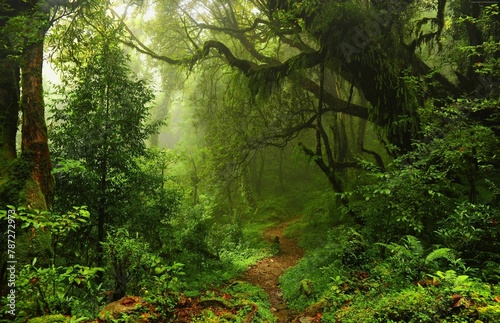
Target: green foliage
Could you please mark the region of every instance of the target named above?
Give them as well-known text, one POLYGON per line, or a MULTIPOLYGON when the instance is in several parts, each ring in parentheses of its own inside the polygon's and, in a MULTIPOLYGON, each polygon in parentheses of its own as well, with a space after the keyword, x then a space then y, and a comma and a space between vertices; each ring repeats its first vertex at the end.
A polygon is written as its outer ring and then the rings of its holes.
MULTIPOLYGON (((340 74, 339 83, 349 80, 371 102, 371 120, 389 129, 389 140, 398 142, 418 122, 414 110, 420 92, 429 94, 431 77, 416 77, 406 65, 419 57, 410 55, 407 46, 398 41, 385 50, 384 46, 408 31, 399 23, 410 16, 393 8, 385 22, 383 34, 374 32, 356 50, 355 64, 345 64, 337 45, 354 39, 374 21, 370 15, 381 9, 391 11, 385 2, 360 4, 348 2, 311 0, 307 1, 278 1, 275 8, 265 8, 264 2, 219 2, 205 2, 207 26, 196 35, 196 27, 186 27, 185 21, 195 22, 197 15, 167 22, 175 32, 157 30, 163 51, 164 36, 187 48, 171 48, 171 54, 191 53, 209 37, 225 42, 238 34, 226 31, 242 22, 241 29, 257 17, 270 20, 251 27, 229 48, 238 59, 247 57, 276 68, 253 69, 250 81, 214 60, 205 61, 201 80, 191 87, 194 99, 188 103, 196 106, 196 130, 205 135, 204 147, 194 158, 189 176, 193 187, 183 186, 181 178, 173 177, 170 166, 178 161, 169 152, 146 149, 145 141, 160 125, 148 123, 152 92, 146 83, 134 77, 119 43, 122 21, 112 21, 104 7, 92 3, 55 28, 51 44, 58 46, 57 65, 66 74, 53 105, 52 144, 58 188, 54 209, 66 210, 76 203, 89 205, 63 214, 17 209, 27 235, 47 231, 51 246, 50 265, 28 265, 20 272, 21 307, 28 317, 49 313, 94 314, 103 296, 95 279, 102 269, 73 264, 78 257, 86 265, 94 263, 96 250, 104 249, 104 286, 115 291, 114 299, 128 293, 141 295, 167 318, 183 293, 199 294, 198 290, 227 280, 267 253, 257 241, 270 221, 281 220, 300 209, 303 220, 287 233, 300 234, 309 253, 297 266, 288 270, 280 282, 290 307, 303 310, 311 304, 325 304, 323 322, 496 322, 500 311, 494 288, 499 278, 499 191, 498 87, 493 81, 499 76, 497 26, 498 6, 489 7, 480 18, 463 17, 463 24, 479 26, 490 38, 481 45, 463 48, 464 57, 481 59, 472 69, 491 83, 484 89, 475 89, 482 97, 459 99, 445 105, 429 103, 420 113, 421 139, 413 142, 413 150, 395 159, 387 171, 370 167, 370 176, 360 176, 364 186, 342 196, 354 201, 350 208, 364 223, 356 228, 338 207, 339 194, 319 191, 323 186, 312 173, 275 159, 263 161, 273 152, 266 146, 285 146, 314 122, 317 99, 313 94, 317 71, 308 67, 326 62, 327 71, 340 74), (312 80, 307 92, 302 83, 286 79, 291 73, 312 80), (101 246, 95 236, 102 230, 110 230, 101 246), (256 101, 247 84, 268 99, 256 101), (479 276, 491 283, 491 287, 463 273, 479 276), (367 86, 361 78, 369 73, 375 79, 367 86), (262 166, 254 165, 256 152, 262 155, 262 166), (273 184, 260 191, 262 177, 273 184), (279 94, 271 92, 277 84, 282 88, 279 94), (279 61, 287 61, 286 68, 279 68, 279 61)), ((214 300, 231 310, 223 318, 208 310, 195 320, 206 322, 274 321, 266 294, 249 284, 233 283, 221 293, 204 292, 203 301, 214 300)), ((23 33, 26 46, 42 26, 21 16, 9 21, 6 28, 23 33)), ((168 1, 158 1, 160 17, 174 18, 178 8, 168 1)), ((196 1, 182 2, 183 14, 188 15, 199 9, 196 1)), ((342 95, 342 84, 333 84, 326 92, 342 95)), ((11 187, 0 193, 0 197, 10 195, 16 183, 12 177, 11 187)), ((25 177, 26 169, 20 164, 11 170, 25 177)), ((124 315, 119 321, 138 321, 135 315, 124 315)), ((341 104, 334 104, 323 108, 338 110, 341 104)), ((326 116, 322 122, 336 131, 326 116)), ((39 320, 65 320, 61 316, 39 320)), ((355 138, 356 121, 350 128, 355 138)))
POLYGON ((128 67, 128 59, 111 34, 97 36, 93 55, 86 58, 79 66, 70 64, 64 66, 65 76, 62 86, 58 87, 58 99, 54 100, 52 107, 52 120, 56 124, 51 135, 53 155, 56 161, 55 170, 57 187, 54 209, 66 209, 76 202, 88 205, 91 215, 88 225, 77 232, 77 243, 68 241, 67 257, 73 257, 76 251, 91 262, 95 259, 102 259, 102 255, 95 253, 101 249, 96 242, 105 239, 104 233, 108 225, 117 226, 128 224, 145 236, 151 235, 151 242, 160 243, 164 230, 151 230, 151 225, 157 225, 177 211, 181 194, 177 188, 171 190, 164 184, 170 179, 165 174, 168 158, 155 151, 148 152, 145 142, 149 136, 157 131, 162 122, 149 123, 152 93, 146 82, 137 78, 128 67), (146 215, 139 218, 138 214, 146 215))
MULTIPOLYGON (((18 231, 18 244, 17 257, 20 262, 30 262, 33 257, 38 257, 41 263, 55 265, 60 252, 61 242, 67 237, 70 232, 74 232, 87 222, 90 216, 86 206, 78 207, 73 207, 73 210, 62 214, 55 212, 32 210, 22 207, 9 206, 11 210, 15 210, 17 225, 24 231, 18 231), (46 255, 43 259, 42 255, 46 255)), ((6 219, 7 215, 7 210, 0 210, 0 219, 6 219)))
POLYGON ((127 59, 120 48, 116 44, 100 43, 98 54, 91 56, 82 68, 73 70, 59 91, 63 98, 55 103, 52 109, 54 122, 58 124, 52 135, 53 147, 57 157, 81 161, 88 171, 98 169, 105 156, 109 168, 117 172, 129 169, 135 157, 144 156, 145 148, 144 140, 158 128, 159 124, 146 124, 149 113, 148 105, 153 97, 151 91, 144 81, 134 79, 127 65, 127 59))
POLYGON ((223 291, 229 293, 236 298, 236 301, 244 305, 248 305, 243 307, 244 309, 243 313, 240 313, 241 317, 253 309, 249 306, 252 302, 255 303, 257 312, 252 316, 252 322, 275 322, 275 318, 271 311, 271 306, 269 302, 269 296, 260 288, 246 283, 238 282, 234 282, 223 291))
POLYGON ((479 267, 483 265, 485 260, 500 263, 500 255, 497 254, 500 247, 498 240, 500 233, 500 228, 494 224, 500 217, 498 208, 487 205, 478 205, 465 202, 456 207, 453 213, 442 221, 437 233, 442 240, 444 245, 462 252, 464 257, 468 259, 472 265, 479 267))
POLYGON ((56 266, 44 267, 36 266, 36 258, 32 264, 25 265, 20 271, 16 284, 18 295, 18 303, 15 305, 19 312, 24 314, 18 316, 19 321, 27 318, 37 316, 46 313, 54 313, 71 314, 82 316, 94 316, 98 311, 101 304, 100 289, 100 285, 94 283, 98 273, 104 269, 95 267, 94 268, 78 265, 68 267, 56 266))
POLYGON ((288 269, 280 279, 280 284, 289 307, 301 310, 305 309, 309 304, 314 303, 320 300, 324 292, 330 288, 331 277, 343 276, 351 268, 358 270, 360 265, 364 264, 368 265, 368 259, 369 255, 365 253, 366 247, 358 233, 352 228, 345 226, 340 226, 329 231, 322 247, 310 251, 305 258, 301 259, 295 267, 288 269))
MULTIPOLYGON (((177 293, 181 285, 179 278, 183 274, 182 270, 183 264, 175 263, 171 266, 167 265, 165 259, 151 251, 149 244, 140 239, 137 235, 133 238, 125 228, 120 228, 108 235, 106 240, 103 244, 105 254, 106 268, 106 277, 110 284, 114 293, 113 297, 115 300, 127 295, 136 295, 147 290, 154 293, 154 297, 160 298, 163 295, 168 295, 177 293)), ((171 302, 171 299, 165 297, 165 301, 171 302)))
POLYGON ((448 248, 437 248, 427 253, 421 241, 413 236, 406 236, 401 244, 394 243, 388 244, 376 244, 386 248, 388 255, 386 260, 393 273, 398 277, 402 277, 410 283, 424 278, 425 275, 439 269, 442 264, 439 260, 446 260, 446 265, 453 264, 455 267, 461 264, 460 260, 457 260, 453 250, 448 248))
POLYGON ((132 295, 137 293, 140 289, 140 284, 146 275, 149 274, 145 261, 148 257, 148 252, 149 248, 148 244, 141 241, 137 238, 130 237, 129 232, 125 229, 121 228, 112 233, 108 232, 106 241, 102 243, 105 255, 105 261, 107 265, 106 271, 112 284, 114 292, 113 301, 125 296, 127 292, 132 295))
MULTIPOLYGON (((321 296, 328 302, 322 317, 322 321, 327 322, 467 322, 478 319, 487 322, 495 322, 494 318, 499 308, 495 293, 495 287, 464 275, 458 275, 452 269, 445 272, 438 271, 433 275, 429 275, 422 280, 411 284, 398 282, 399 277, 403 277, 403 271, 394 266, 394 262, 389 258, 386 271, 380 270, 385 264, 374 265, 371 272, 360 273, 351 272, 349 276, 337 276, 333 278, 330 289, 321 296)), ((439 255, 431 253, 425 259, 429 261, 439 255)), ((417 241, 407 243, 419 249, 417 241)), ((438 254, 446 254, 446 251, 438 251, 438 254)), ((406 263, 406 269, 413 264, 406 263)))
POLYGON ((365 199, 353 203, 354 211, 360 213, 365 223, 365 229, 371 239, 378 241, 393 241, 405 235, 412 235, 421 236, 429 234, 429 229, 440 218, 444 217, 451 208, 449 198, 442 193, 450 186, 445 172, 434 166, 422 168, 404 164, 392 171, 385 173, 375 173, 376 180, 375 184, 363 186, 357 190, 365 199))
MULTIPOLYGON (((386 173, 371 169, 373 179, 350 195, 356 202, 351 205, 353 211, 364 219, 362 233, 368 241, 377 242, 390 253, 385 261, 373 268, 373 274, 386 276, 389 267, 398 279, 419 280, 425 275, 442 268, 450 268, 459 272, 479 275, 489 282, 498 282, 498 259, 499 209, 497 188, 500 177, 498 171, 499 160, 497 152, 499 143, 498 132, 498 99, 495 84, 490 82, 491 87, 475 98, 464 98, 442 107, 426 107, 421 109, 420 116, 422 123, 422 139, 413 143, 413 150, 395 159, 386 173), (441 245, 426 255, 429 245, 441 245)), ((490 58, 484 70, 481 63, 475 66, 476 71, 494 77, 490 58)), ((496 49, 490 48, 468 48, 491 55, 496 49)), ((432 314, 421 320, 433 320, 432 314)))
MULTIPOLYGON (((12 209, 16 210, 17 218, 22 221, 21 228, 33 228, 32 232, 39 230, 45 231, 46 230, 50 231, 56 239, 63 237, 72 231, 76 231, 81 225, 87 222, 90 216, 86 206, 80 207, 73 207, 73 210, 63 214, 46 211, 41 211, 37 210, 29 211, 24 207, 14 208, 12 209)), ((6 211, 2 211, 3 214, 6 211)))
POLYGON ((16 8, 10 7, 8 3, 2 2, 1 6, 2 11, 0 18, 4 22, 0 27, 0 36, 1 34, 0 44, 3 50, 8 50, 8 59, 20 59, 24 49, 35 43, 39 43, 43 39, 45 31, 49 29, 50 23, 48 15, 44 12, 37 10, 36 6, 32 4, 28 4, 24 6, 16 6, 16 8))
POLYGON ((329 238, 323 248, 310 251, 305 258, 301 260, 297 266, 288 270, 280 279, 280 284, 290 307, 302 310, 312 304, 322 304, 322 322, 467 322, 478 320, 485 322, 496 322, 499 308, 498 301, 497 286, 486 284, 478 278, 473 278, 461 273, 476 274, 476 270, 466 267, 462 259, 457 258, 457 252, 449 248, 435 247, 428 250, 420 240, 413 236, 407 236, 398 243, 367 245, 359 234, 353 230, 340 227, 330 232, 329 238), (361 260, 351 262, 352 258, 361 260))
POLYGON ((155 307, 157 313, 166 317, 177 303, 181 292, 185 287, 183 264, 175 262, 171 265, 163 258, 151 250, 150 246, 137 235, 133 238, 126 229, 120 228, 108 234, 104 247, 106 267, 104 284, 112 290, 111 300, 116 300, 126 295, 142 295, 146 301, 155 307))
POLYGON ((338 226, 347 225, 351 223, 351 219, 339 212, 338 195, 330 189, 326 190, 311 191, 306 194, 301 193, 307 197, 304 201, 301 212, 302 216, 297 222, 293 223, 285 233, 290 236, 296 235, 300 235, 299 245, 305 249, 313 249, 324 246, 325 238, 329 241, 329 237, 325 237, 329 233, 326 229, 334 228, 338 226))
POLYGON ((184 265, 180 263, 175 263, 171 266, 165 265, 159 257, 152 256, 149 260, 149 264, 150 268, 154 268, 149 279, 145 281, 141 292, 145 300, 154 306, 157 312, 161 315, 168 316, 172 308, 176 305, 185 284, 180 278, 185 274, 183 271, 184 265))
MULTIPOLYGON (((498 20, 499 8, 498 4, 490 4, 484 8, 481 14, 475 17, 468 15, 463 15, 454 21, 459 30, 472 25, 483 33, 484 36, 483 43, 470 45, 459 46, 458 50, 463 53, 466 57, 476 61, 476 63, 473 67, 478 74, 487 77, 492 77, 496 78, 499 76, 498 69, 500 62, 498 59, 497 54, 499 47, 498 31, 500 27, 498 20)), ((475 90, 476 97, 483 98, 491 97, 500 94, 498 84, 487 84, 488 88, 484 88, 483 81, 475 90)))
MULTIPOLYGON (((22 320, 47 313, 61 313, 66 314, 71 313, 82 316, 94 316, 97 312, 100 305, 100 286, 95 282, 98 272, 103 272, 102 268, 85 266, 77 264, 69 266, 58 266, 57 261, 62 240, 77 229, 87 221, 90 215, 85 206, 76 207, 64 214, 46 211, 30 210, 24 207, 9 206, 11 210, 16 210, 16 224, 24 230, 24 234, 18 234, 16 256, 19 265, 26 263, 29 253, 23 254, 23 248, 35 249, 37 257, 21 268, 16 281, 16 290, 19 294, 16 307, 22 315, 18 315, 17 319, 22 320), (43 256, 46 239, 49 243, 49 251, 43 256)), ((0 213, 0 219, 5 219, 7 212, 3 209, 0 213)))
POLYGON ((478 266, 483 261, 492 257, 497 262, 494 250, 498 250, 496 243, 499 228, 495 224, 499 220, 497 191, 495 189, 500 178, 497 168, 499 161, 497 151, 499 140, 493 128, 474 121, 470 114, 488 112, 493 106, 482 106, 469 100, 459 100, 453 105, 438 109, 422 109, 421 114, 424 124, 423 139, 414 143, 414 150, 396 159, 388 172, 373 172, 375 180, 373 184, 361 187, 352 195, 360 198, 352 207, 365 221, 363 231, 371 241, 395 242, 406 235, 412 235, 423 241, 425 246, 437 243, 461 252, 466 261, 478 266))

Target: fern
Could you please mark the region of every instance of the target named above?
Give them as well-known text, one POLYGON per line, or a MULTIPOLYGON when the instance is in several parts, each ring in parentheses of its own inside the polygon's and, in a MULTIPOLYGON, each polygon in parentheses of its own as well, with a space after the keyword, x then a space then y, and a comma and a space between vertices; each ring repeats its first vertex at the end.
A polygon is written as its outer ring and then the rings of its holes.
POLYGON ((392 265, 394 270, 410 279, 420 279, 424 275, 440 269, 441 264, 436 260, 443 259, 449 261, 449 263, 455 267, 459 267, 461 263, 461 260, 455 258, 454 250, 449 248, 438 248, 427 253, 421 241, 416 237, 407 235, 400 244, 394 243, 387 244, 379 243, 377 244, 384 247, 391 253, 388 260, 392 265))
POLYGON ((438 259, 443 259, 450 260, 448 261, 454 260, 454 254, 451 248, 439 248, 434 250, 427 255, 425 259, 425 263, 428 264, 433 262, 438 259))
POLYGON ((406 241, 405 245, 404 245, 409 252, 411 252, 411 255, 415 257, 416 256, 420 257, 423 256, 424 250, 423 246, 420 240, 417 238, 413 236, 409 235, 406 236, 406 241))
POLYGON ((409 260, 423 257, 424 249, 422 243, 414 236, 410 235, 406 236, 403 244, 392 243, 388 244, 382 243, 377 243, 377 245, 381 246, 387 249, 392 254, 391 258, 396 259, 404 259, 409 260))

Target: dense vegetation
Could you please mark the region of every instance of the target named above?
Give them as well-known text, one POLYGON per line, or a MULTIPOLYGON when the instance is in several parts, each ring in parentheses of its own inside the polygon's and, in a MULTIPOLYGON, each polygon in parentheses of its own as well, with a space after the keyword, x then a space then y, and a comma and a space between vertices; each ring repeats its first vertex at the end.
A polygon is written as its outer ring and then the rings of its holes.
POLYGON ((241 279, 249 266, 280 252, 279 239, 264 240, 264 230, 287 223, 284 235, 296 241, 306 255, 279 278, 282 296, 297 322, 500 322, 500 5, 472 0, 393 0, 383 1, 303 0, 193 1, 157 0, 0 0, 0 197, 2 322, 279 322, 267 292, 241 279), (130 303, 138 308, 123 310, 130 303))

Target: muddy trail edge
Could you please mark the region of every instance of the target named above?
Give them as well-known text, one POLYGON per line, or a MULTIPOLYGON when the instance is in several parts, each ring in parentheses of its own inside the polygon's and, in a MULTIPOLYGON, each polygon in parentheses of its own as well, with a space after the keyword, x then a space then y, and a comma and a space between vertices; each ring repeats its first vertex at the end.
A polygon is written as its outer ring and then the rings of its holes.
POLYGON ((297 246, 297 241, 283 236, 283 232, 286 227, 298 219, 296 218, 277 225, 264 231, 264 238, 274 244, 279 244, 279 252, 273 256, 262 259, 250 267, 244 275, 242 280, 260 287, 269 295, 273 313, 275 314, 278 323, 292 322, 297 313, 288 309, 281 290, 279 286, 279 278, 287 269, 296 265, 299 260, 303 257, 303 250, 297 246))

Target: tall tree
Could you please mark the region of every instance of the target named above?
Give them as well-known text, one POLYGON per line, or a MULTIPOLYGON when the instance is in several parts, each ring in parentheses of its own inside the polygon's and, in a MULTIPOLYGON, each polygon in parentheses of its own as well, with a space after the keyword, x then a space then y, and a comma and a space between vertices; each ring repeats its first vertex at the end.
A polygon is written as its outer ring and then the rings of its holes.
POLYGON ((28 40, 28 45, 24 48, 21 59, 21 85, 22 91, 21 100, 22 122, 22 153, 21 158, 31 163, 30 179, 26 188, 26 194, 27 202, 37 208, 45 209, 49 208, 52 202, 54 186, 54 181, 51 173, 52 167, 48 144, 47 129, 45 119, 45 108, 43 95, 42 78, 43 54, 45 34, 47 32, 49 24, 47 14, 38 12, 30 17, 39 18, 34 22, 40 24, 33 31, 32 39, 28 40))
POLYGON ((80 6, 80 1, 62 0, 41 1, 37 0, 20 1, 4 0, 0 2, 1 13, 0 18, 0 63, 3 72, 0 78, 1 89, 0 94, 0 154, 2 158, 0 168, 2 180, 0 184, 0 204, 22 204, 39 209, 45 209, 50 208, 53 196, 54 182, 51 172, 52 168, 49 153, 42 82, 42 72, 45 36, 51 25, 61 17, 68 14, 80 6), (16 146, 16 139, 20 111, 22 115, 22 130, 21 155, 17 157, 16 146))
POLYGON ((149 104, 153 98, 152 93, 143 81, 134 79, 127 65, 127 60, 122 51, 112 39, 101 38, 100 42, 93 40, 100 48, 94 48, 94 53, 80 68, 73 66, 66 75, 65 84, 61 89, 62 99, 53 110, 54 129, 52 138, 55 156, 62 166, 59 172, 59 191, 57 203, 60 208, 67 208, 77 201, 87 205, 94 216, 92 222, 96 231, 97 264, 102 265, 102 247, 100 243, 104 241, 106 226, 119 220, 117 217, 127 201, 129 193, 127 189, 136 168, 136 159, 146 153, 145 140, 157 130, 159 124, 146 124, 149 114, 149 104))

